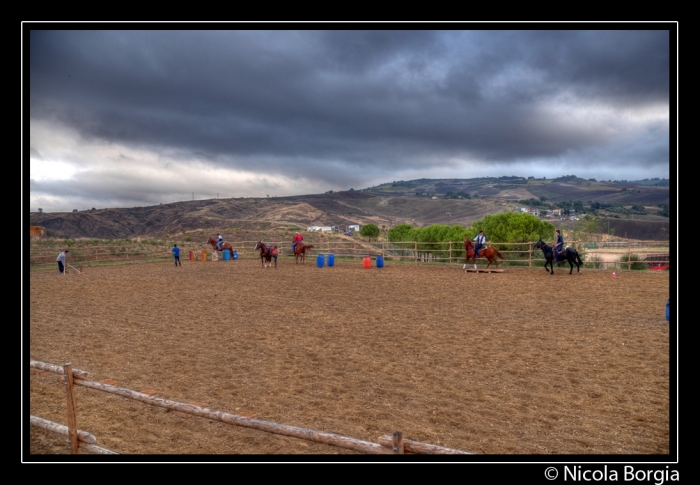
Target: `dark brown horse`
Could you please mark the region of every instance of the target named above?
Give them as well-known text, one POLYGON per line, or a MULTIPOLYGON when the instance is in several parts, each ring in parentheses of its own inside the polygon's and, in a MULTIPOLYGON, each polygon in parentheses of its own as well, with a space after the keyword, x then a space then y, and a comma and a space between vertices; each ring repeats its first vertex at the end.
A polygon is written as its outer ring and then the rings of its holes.
MULTIPOLYGON (((573 266, 576 265, 578 274, 581 272, 580 268, 583 264, 577 251, 574 248, 568 247, 559 253, 558 263, 566 261, 570 264, 570 274, 572 274, 573 266)), ((546 271, 550 272, 550 275, 553 274, 553 265, 555 257, 554 258, 553 248, 548 245, 541 239, 534 244, 534 249, 541 249, 545 258, 545 263, 544 267, 546 271), (547 267, 549 264, 549 270, 547 267)))
MULTIPOLYGON (((232 261, 233 259, 233 251, 234 251, 232 247, 229 243, 223 243, 221 249, 220 249, 222 252, 226 250, 230 251, 230 257, 232 261)), ((214 238, 210 237, 207 242, 212 245, 212 250, 215 251, 217 250, 217 242, 214 238)))
POLYGON ((253 250, 259 250, 260 252, 261 263, 263 267, 272 267, 272 253, 271 249, 264 242, 258 241, 255 246, 253 250))
MULTIPOLYGON (((495 263, 497 269, 498 267, 498 261, 495 257, 499 257, 504 260, 507 259, 494 246, 480 248, 478 258, 484 258, 488 260, 487 269, 491 263, 495 263)), ((475 250, 470 239, 466 238, 464 241, 465 257, 465 270, 470 258, 476 267, 476 263, 475 250)))
POLYGON ((314 248, 314 246, 308 244, 301 243, 297 244, 294 251, 295 261, 297 263, 298 263, 300 259, 303 265, 305 258, 305 254, 307 250, 314 248))

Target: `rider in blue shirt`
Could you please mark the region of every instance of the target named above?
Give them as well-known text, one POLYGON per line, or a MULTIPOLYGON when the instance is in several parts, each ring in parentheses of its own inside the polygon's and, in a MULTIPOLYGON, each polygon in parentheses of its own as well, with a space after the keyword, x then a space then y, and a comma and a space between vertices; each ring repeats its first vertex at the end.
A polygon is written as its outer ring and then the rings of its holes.
POLYGON ((223 236, 220 234, 218 234, 217 246, 217 250, 221 250, 221 248, 223 244, 223 236))
POLYGON ((557 263, 559 252, 564 249, 564 245, 563 238, 559 229, 558 229, 554 232, 556 232, 556 241, 553 249, 554 259, 557 263))

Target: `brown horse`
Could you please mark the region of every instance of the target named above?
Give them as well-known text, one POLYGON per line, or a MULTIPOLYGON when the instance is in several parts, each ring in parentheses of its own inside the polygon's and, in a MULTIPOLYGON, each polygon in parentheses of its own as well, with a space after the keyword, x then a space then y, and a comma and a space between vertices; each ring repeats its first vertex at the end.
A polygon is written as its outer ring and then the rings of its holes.
POLYGON ((272 267, 272 254, 271 250, 264 242, 258 241, 255 246, 253 250, 259 250, 260 252, 261 263, 263 267, 272 267))
POLYGON ((297 244, 294 251, 295 261, 297 263, 298 263, 300 259, 303 265, 305 258, 305 254, 307 250, 314 248, 314 246, 312 245, 300 243, 298 244, 297 244))
MULTIPOLYGON (((497 256, 504 260, 507 259, 495 247, 491 246, 487 247, 483 247, 479 250, 479 254, 478 258, 486 258, 488 261, 487 269, 491 263, 495 263, 497 269, 498 267, 498 261, 495 256, 497 256)), ((476 267, 476 263, 475 250, 470 239, 466 238, 464 241, 465 257, 465 268, 470 259, 471 259, 476 267)))
MULTIPOLYGON (((233 259, 233 251, 234 251, 231 245, 227 242, 223 243, 221 249, 220 249, 222 252, 226 250, 230 251, 230 257, 232 261, 233 259)), ((213 251, 217 251, 217 242, 214 238, 210 237, 207 242, 212 245, 213 251)))

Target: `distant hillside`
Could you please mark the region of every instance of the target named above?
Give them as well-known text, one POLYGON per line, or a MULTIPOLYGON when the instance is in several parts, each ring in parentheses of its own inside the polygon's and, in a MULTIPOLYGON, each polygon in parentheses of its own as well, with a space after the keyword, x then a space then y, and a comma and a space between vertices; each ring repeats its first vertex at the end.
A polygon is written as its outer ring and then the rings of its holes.
POLYGON ((657 186, 668 187, 670 184, 670 179, 665 179, 653 178, 651 179, 647 179, 632 181, 620 180, 622 181, 614 181, 614 182, 622 184, 636 185, 641 186, 657 186))
MULTIPOLYGON (((546 198, 547 202, 571 201, 658 205, 669 203, 669 187, 636 185, 590 181, 569 176, 553 180, 510 177, 467 179, 427 179, 394 182, 363 190, 286 197, 214 199, 178 202, 147 207, 98 209, 64 213, 30 213, 30 225, 44 226, 51 237, 120 238, 142 236, 155 237, 197 230, 215 231, 235 227, 239 228, 274 227, 297 230, 312 226, 340 226, 373 223, 380 227, 391 227, 403 221, 417 227, 436 223, 469 225, 488 214, 515 210, 520 200, 546 198)), ((659 220, 659 216, 648 216, 649 221, 659 220)))
POLYGON ((551 202, 569 201, 618 203, 625 204, 669 204, 669 185, 667 179, 642 181, 638 184, 631 182, 608 182, 583 179, 572 175, 555 178, 550 180, 510 176, 463 179, 420 179, 408 181, 397 181, 380 185, 366 189, 372 192, 425 196, 465 193, 472 197, 499 198, 509 200, 520 200, 544 197, 551 202))

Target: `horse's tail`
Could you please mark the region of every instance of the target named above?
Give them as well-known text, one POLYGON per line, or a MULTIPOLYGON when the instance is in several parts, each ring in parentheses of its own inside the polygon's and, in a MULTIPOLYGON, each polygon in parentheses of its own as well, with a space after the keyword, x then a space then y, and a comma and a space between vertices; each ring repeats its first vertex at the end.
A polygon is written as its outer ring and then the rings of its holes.
POLYGON ((507 259, 506 257, 502 255, 498 249, 494 247, 495 253, 497 255, 501 258, 505 260, 507 259))
POLYGON ((580 257, 578 252, 574 250, 574 253, 577 261, 580 266, 583 266, 583 263, 580 257))

